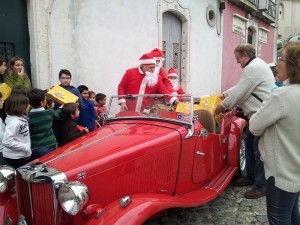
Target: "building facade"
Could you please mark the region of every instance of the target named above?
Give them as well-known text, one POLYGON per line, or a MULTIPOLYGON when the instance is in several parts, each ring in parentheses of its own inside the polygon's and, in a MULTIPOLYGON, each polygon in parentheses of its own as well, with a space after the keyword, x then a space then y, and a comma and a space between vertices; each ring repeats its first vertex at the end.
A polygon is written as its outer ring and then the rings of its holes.
POLYGON ((282 39, 287 39, 290 35, 300 34, 300 23, 297 21, 300 21, 300 13, 299 15, 300 9, 300 0, 281 0, 279 4, 279 11, 278 22, 279 26, 278 27, 278 33, 282 39))
MULTIPOLYGON (((218 94, 236 83, 240 74, 240 69, 234 58, 233 49, 239 44, 245 42, 254 44, 260 57, 267 62, 272 61, 274 53, 275 32, 273 12, 265 5, 262 11, 258 9, 258 0, 149 0, 113 0, 109 1, 105 0, 27 0, 28 27, 30 40, 30 65, 32 82, 34 87, 45 89, 58 83, 58 74, 61 69, 69 69, 73 76, 71 84, 75 86, 83 84, 88 86, 92 91, 106 93, 108 97, 117 93, 117 86, 126 70, 137 65, 138 60, 141 55, 157 47, 164 51, 166 60, 163 65, 167 71, 171 66, 178 71, 183 89, 197 97, 209 94, 218 94)), ((275 4, 274 0, 266 0, 268 4, 275 4)))

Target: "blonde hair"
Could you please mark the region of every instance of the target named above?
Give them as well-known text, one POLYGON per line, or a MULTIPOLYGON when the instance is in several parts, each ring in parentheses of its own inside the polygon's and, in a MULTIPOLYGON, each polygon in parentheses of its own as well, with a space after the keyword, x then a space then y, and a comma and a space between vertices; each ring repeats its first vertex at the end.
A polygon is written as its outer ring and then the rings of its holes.
POLYGON ((14 73, 12 68, 16 62, 17 61, 21 61, 23 63, 24 69, 24 76, 28 77, 28 76, 25 70, 25 62, 22 58, 18 56, 15 56, 11 58, 8 63, 7 68, 7 75, 9 76, 13 76, 14 73))

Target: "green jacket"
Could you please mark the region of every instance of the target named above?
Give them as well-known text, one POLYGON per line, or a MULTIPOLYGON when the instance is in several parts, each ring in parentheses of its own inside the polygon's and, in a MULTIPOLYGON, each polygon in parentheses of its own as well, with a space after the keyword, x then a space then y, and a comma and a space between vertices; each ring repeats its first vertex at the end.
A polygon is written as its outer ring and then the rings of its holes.
POLYGON ((21 85, 27 87, 25 88, 31 89, 31 82, 28 76, 27 75, 21 76, 19 76, 14 74, 10 75, 6 74, 4 76, 4 83, 5 83, 13 89, 13 87, 18 86, 16 85, 21 85))

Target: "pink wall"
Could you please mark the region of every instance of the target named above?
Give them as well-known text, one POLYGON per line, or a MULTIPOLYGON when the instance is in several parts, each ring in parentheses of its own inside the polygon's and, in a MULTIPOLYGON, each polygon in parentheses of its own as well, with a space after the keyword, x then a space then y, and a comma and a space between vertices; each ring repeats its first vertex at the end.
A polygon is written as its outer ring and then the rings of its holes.
MULTIPOLYGON (((223 62, 222 67, 221 90, 222 92, 235 85, 239 80, 242 69, 238 63, 237 65, 234 55, 234 51, 235 47, 241 43, 241 39, 246 37, 240 35, 233 32, 232 29, 233 14, 236 13, 244 17, 247 12, 230 3, 226 3, 226 9, 224 10, 223 41, 223 57, 222 55, 223 62)), ((274 41, 274 35, 275 29, 268 24, 256 18, 252 19, 258 24, 258 27, 263 27, 269 30, 267 43, 258 42, 258 46, 262 45, 261 46, 261 58, 267 62, 267 63, 272 62, 273 57, 274 41)))

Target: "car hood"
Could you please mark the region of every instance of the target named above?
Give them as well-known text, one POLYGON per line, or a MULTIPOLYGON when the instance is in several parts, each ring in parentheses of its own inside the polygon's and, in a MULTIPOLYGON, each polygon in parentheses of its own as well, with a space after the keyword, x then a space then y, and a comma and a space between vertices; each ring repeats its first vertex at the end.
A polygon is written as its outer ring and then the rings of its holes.
POLYGON ((98 170, 91 173, 96 173, 100 170, 103 171, 118 165, 128 160, 142 156, 153 150, 157 151, 171 146, 174 147, 175 142, 180 142, 182 133, 187 132, 185 128, 178 126, 168 126, 153 124, 127 123, 115 123, 103 127, 77 139, 74 141, 48 154, 35 161, 41 163, 66 173, 69 178, 78 175, 81 171, 85 171, 89 170, 90 174, 93 169, 98 170))

